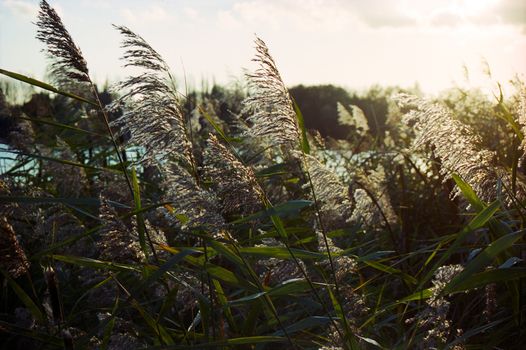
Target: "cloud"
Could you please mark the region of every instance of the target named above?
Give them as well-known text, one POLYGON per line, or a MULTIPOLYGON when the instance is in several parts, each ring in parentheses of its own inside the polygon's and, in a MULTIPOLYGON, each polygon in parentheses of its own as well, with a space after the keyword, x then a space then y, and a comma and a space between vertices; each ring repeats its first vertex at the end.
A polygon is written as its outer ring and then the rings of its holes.
POLYGON ((340 4, 354 14, 370 27, 398 27, 427 25, 437 27, 452 27, 464 24, 472 24, 481 26, 492 25, 505 25, 526 26, 526 1, 522 0, 411 0, 392 1, 386 0, 351 1, 342 0, 340 4))
POLYGON ((11 10, 12 13, 19 16, 27 18, 35 18, 38 12, 39 7, 36 4, 24 1, 18 0, 4 0, 1 4, 11 10))
POLYGON ((465 24, 482 25, 505 25, 526 26, 526 0, 400 0, 396 1, 388 0, 352 0, 240 0, 232 4, 229 9, 220 11, 217 16, 220 24, 232 27, 244 24, 264 24, 273 29, 285 29, 291 26, 303 27, 304 29, 319 28, 338 30, 344 26, 361 24, 370 28, 394 28, 428 26, 439 27, 453 27, 465 24))
POLYGON ((192 7, 184 7, 183 12, 184 16, 189 19, 192 20, 198 20, 200 19, 199 12, 195 9, 192 7))
POLYGON ((228 28, 237 28, 241 26, 263 26, 275 30, 286 30, 292 28, 300 29, 304 31, 315 31, 322 28, 329 31, 338 30, 349 24, 349 20, 354 17, 350 14, 345 12, 339 5, 339 1, 333 0, 321 1, 323 0, 269 0, 265 1, 257 0, 251 0, 249 1, 239 1, 233 4, 231 8, 219 11, 217 17, 219 24, 228 28))
POLYGON ((242 24, 235 16, 231 10, 220 10, 217 14, 217 20, 219 27, 230 30, 233 29, 238 29, 242 28, 242 24))
POLYGON ((154 22, 161 22, 166 21, 172 18, 172 17, 166 9, 158 5, 153 5, 145 9, 131 8, 125 8, 120 11, 121 16, 128 22, 135 24, 137 23, 154 22))
POLYGON ((454 27, 466 22, 464 17, 460 14, 449 11, 438 11, 430 15, 428 19, 429 20, 429 24, 435 27, 454 27))
POLYGON ((88 8, 95 9, 103 10, 107 10, 111 8, 112 4, 107 0, 82 0, 82 5, 88 8))
POLYGON ((386 0, 351 1, 349 2, 342 0, 339 5, 343 7, 349 12, 354 14, 364 23, 369 26, 374 28, 385 27, 403 27, 416 25, 418 22, 417 18, 418 16, 407 9, 404 2, 398 2, 386 0))
POLYGON ((505 22, 513 24, 517 24, 522 26, 526 26, 526 2, 522 0, 501 0, 498 4, 495 9, 498 16, 505 22))

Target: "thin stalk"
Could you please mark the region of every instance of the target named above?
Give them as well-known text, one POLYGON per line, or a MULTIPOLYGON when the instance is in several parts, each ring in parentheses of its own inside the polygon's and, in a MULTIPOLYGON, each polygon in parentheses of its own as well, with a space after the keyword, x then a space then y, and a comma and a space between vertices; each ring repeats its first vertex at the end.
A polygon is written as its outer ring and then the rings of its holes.
POLYGON ((367 189, 368 188, 358 181, 355 182, 367 193, 367 194, 373 202, 379 211, 383 219, 390 234, 391 239, 394 246, 397 246, 397 244, 394 232, 392 229, 384 212, 378 201, 372 193, 367 189))
MULTIPOLYGON (((128 174, 126 165, 121 155, 119 147, 117 143, 113 132, 109 124, 109 118, 105 109, 101 101, 98 93, 95 86, 91 80, 89 82, 93 94, 97 102, 99 108, 103 117, 103 121, 106 129, 111 139, 115 152, 117 156, 126 180, 127 185, 131 195, 134 199, 134 193, 132 184, 130 178, 128 174)), ((145 233, 153 255, 155 260, 157 264, 159 264, 159 260, 157 255, 150 235, 145 225, 143 227, 145 233)))
MULTIPOLYGON (((316 217, 321 231, 328 257, 329 263, 331 268, 331 272, 334 282, 336 294, 336 298, 338 303, 343 310, 341 302, 342 299, 339 284, 337 280, 335 267, 332 255, 330 249, 326 232, 322 221, 320 208, 319 207, 319 203, 317 199, 311 177, 306 164, 307 164, 306 160, 305 153, 302 152, 303 160, 305 167, 305 174, 307 178, 313 197, 314 204, 316 213, 316 217)), ((343 320, 344 325, 346 330, 350 330, 349 324, 346 316, 344 312, 342 312, 343 320)), ((354 348, 351 340, 349 337, 349 341, 351 346, 351 350, 354 348)), ((348 335, 351 335, 350 331, 348 335)), ((300 168, 301 170, 301 163, 300 168)))
MULTIPOLYGON (((248 263, 239 250, 235 241, 228 235, 229 242, 232 246, 237 254, 242 260, 245 267, 249 273, 249 275, 256 284, 260 292, 265 292, 262 284, 258 277, 248 263)), ((269 307, 279 326, 283 332, 291 346, 295 349, 297 348, 293 342, 281 321, 277 312, 274 306, 270 297, 266 293, 264 296, 265 301, 269 307)))

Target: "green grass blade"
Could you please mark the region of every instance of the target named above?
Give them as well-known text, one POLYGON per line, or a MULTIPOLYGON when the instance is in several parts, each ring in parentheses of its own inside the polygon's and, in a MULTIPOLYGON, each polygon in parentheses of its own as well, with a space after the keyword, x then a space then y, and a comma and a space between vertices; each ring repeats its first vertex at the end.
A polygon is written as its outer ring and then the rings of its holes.
POLYGON ((406 303, 412 301, 418 301, 430 298, 432 294, 433 294, 431 289, 429 288, 412 294, 397 301, 397 303, 406 303))
POLYGON ((222 341, 213 342, 205 343, 201 343, 194 345, 179 345, 173 346, 153 347, 150 349, 181 350, 189 350, 205 348, 212 348, 217 349, 221 347, 229 347, 241 345, 250 345, 272 343, 285 343, 289 341, 286 337, 272 336, 250 336, 248 337, 243 337, 233 338, 222 341))
POLYGON ((41 324, 45 324, 45 318, 43 314, 40 309, 27 293, 20 287, 16 281, 11 278, 7 272, 0 268, 0 271, 4 277, 4 278, 7 283, 15 293, 22 302, 28 309, 36 320, 40 322, 41 324))
POLYGON ((484 209, 484 204, 477 195, 470 185, 463 180, 459 175, 453 173, 452 177, 464 196, 469 202, 476 210, 476 211, 480 211, 484 209))
MULTIPOLYGON (((140 247, 147 258, 149 256, 146 242, 145 227, 145 222, 142 213, 138 213, 136 216, 140 247)), ((135 210, 140 211, 142 206, 141 204, 140 187, 135 168, 132 168, 131 173, 131 177, 135 210)))
POLYGON ((107 135, 100 134, 89 130, 82 129, 72 126, 53 121, 49 119, 39 118, 33 118, 21 116, 16 117, 20 119, 31 121, 36 123, 50 125, 59 128, 72 131, 79 133, 91 135, 99 137, 106 139, 109 139, 107 135))
POLYGON ((443 265, 443 264, 451 255, 455 253, 458 248, 465 239, 469 233, 473 232, 473 231, 482 227, 492 218, 499 208, 500 204, 498 201, 493 202, 487 207, 481 210, 461 232, 456 235, 456 238, 452 245, 440 257, 430 270, 420 282, 417 289, 419 289, 432 278, 433 275, 438 268, 443 265))
POLYGON ((108 168, 102 168, 93 166, 72 161, 57 158, 31 153, 22 152, 10 149, 1 151, 6 152, 33 158, 60 163, 66 165, 78 167, 95 170, 100 171, 105 171, 115 173, 122 173, 122 171, 115 169, 107 167, 108 168))
POLYGON ((51 85, 37 80, 23 75, 18 73, 12 72, 2 69, 0 69, 0 73, 9 77, 28 84, 50 91, 76 100, 85 103, 87 103, 96 107, 99 107, 97 103, 93 101, 84 98, 71 93, 62 91, 56 88, 51 85))
POLYGON ((470 277, 457 283, 454 288, 452 288, 451 292, 459 292, 471 290, 475 288, 479 288, 491 283, 495 283, 513 280, 522 278, 526 277, 526 268, 504 268, 502 269, 495 269, 482 272, 474 274, 470 277))
POLYGON ((310 147, 307 136, 307 132, 305 127, 303 115, 298 105, 294 99, 292 99, 293 101, 294 108, 301 133, 301 147, 302 151, 306 154, 310 154, 310 147))
MULTIPOLYGON (((244 255, 253 256, 257 256, 273 258, 284 259, 292 259, 290 253, 286 247, 242 247, 238 250, 244 255)), ((313 252, 301 249, 294 248, 290 248, 290 249, 298 259, 313 260, 327 259, 327 254, 317 252, 313 252)))
POLYGON ((58 255, 51 255, 52 258, 66 263, 87 267, 111 271, 141 271, 139 266, 123 264, 113 262, 105 261, 83 257, 70 256, 58 255))
POLYGON ((500 238, 493 242, 473 259, 460 274, 455 277, 444 289, 444 294, 450 293, 456 289, 458 285, 470 280, 475 273, 482 270, 492 262, 498 254, 508 249, 526 233, 526 229, 518 232, 511 233, 500 238))
POLYGON ((238 332, 237 328, 238 328, 233 316, 233 314, 228 302, 227 296, 221 284, 218 280, 214 279, 212 281, 214 286, 218 302, 222 308, 228 324, 231 329, 232 329, 234 333, 238 332))
POLYGON ((255 213, 249 216, 231 222, 231 224, 237 224, 249 222, 258 219, 275 216, 285 216, 287 215, 296 214, 303 209, 312 205, 313 201, 303 200, 293 200, 274 206, 270 207, 266 209, 255 213))
POLYGON ((402 279, 408 283, 416 285, 419 282, 414 277, 407 274, 398 269, 386 265, 376 261, 362 261, 366 264, 380 271, 384 272, 388 274, 399 275, 402 279))

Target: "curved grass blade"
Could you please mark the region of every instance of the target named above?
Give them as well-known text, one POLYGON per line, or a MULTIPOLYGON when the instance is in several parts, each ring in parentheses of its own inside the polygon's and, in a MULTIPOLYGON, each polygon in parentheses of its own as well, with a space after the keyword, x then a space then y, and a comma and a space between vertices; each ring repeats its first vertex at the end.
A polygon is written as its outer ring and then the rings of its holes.
MULTIPOLYGON (((469 233, 473 232, 473 231, 482 227, 492 218, 499 208, 500 204, 498 201, 494 201, 487 207, 482 209, 468 224, 461 232, 456 235, 455 234, 456 238, 452 245, 448 248, 446 252, 440 256, 440 257, 430 270, 420 282, 417 289, 419 289, 426 283, 430 280, 435 272, 451 255, 455 253, 458 248, 465 239, 469 233)), ((440 242, 442 246, 445 242, 440 242)))
POLYGON ((107 139, 109 139, 110 138, 106 135, 100 134, 92 131, 79 128, 64 124, 50 120, 42 118, 33 118, 21 116, 16 117, 16 118, 34 122, 37 123, 49 125, 68 130, 80 133, 87 134, 107 139))
POLYGON ((5 70, 0 68, 0 73, 9 77, 28 84, 50 91, 67 97, 72 98, 78 101, 89 104, 96 107, 100 106, 95 102, 76 95, 68 92, 62 91, 49 84, 40 81, 26 76, 21 74, 5 70))
POLYGON ((477 195, 470 185, 465 182, 458 174, 452 174, 452 177, 464 196, 475 209, 479 212, 483 210, 485 205, 477 195))
MULTIPOLYGON (((30 258, 33 260, 37 260, 51 253, 55 250, 73 243, 85 237, 89 236, 93 234, 105 226, 103 225, 98 225, 94 227, 79 234, 66 239, 60 242, 54 244, 39 252, 35 254, 30 258)), ((121 219, 125 219, 137 214, 138 213, 146 212, 152 209, 166 205, 171 202, 161 202, 163 203, 158 203, 147 206, 138 211, 132 211, 126 214, 119 217, 121 219)), ((0 196, 0 204, 2 198, 5 198, 0 196)))
POLYGON ((0 328, 2 331, 2 339, 3 341, 7 334, 11 334, 15 335, 19 338, 23 337, 35 340, 43 344, 53 346, 53 348, 59 349, 63 347, 63 339, 48 334, 43 332, 44 331, 31 330, 0 320, 0 328))
POLYGON ((6 150, 1 150, 4 152, 11 153, 28 157, 45 160, 60 163, 65 165, 69 165, 83 168, 101 171, 106 171, 114 173, 122 173, 122 170, 117 170, 112 168, 106 167, 108 168, 102 168, 67 160, 51 157, 41 155, 32 153, 27 153, 8 149, 6 150))
MULTIPOLYGON (((36 197, 14 196, 0 196, 0 203, 26 203, 30 204, 43 203, 61 203, 65 205, 73 205, 96 206, 100 206, 100 200, 97 198, 72 198, 50 197, 51 198, 43 197, 36 197)), ((116 202, 112 201, 108 201, 108 203, 115 207, 129 209, 129 207, 123 204, 116 202)))
POLYGON ((7 283, 12 289, 18 297, 28 309, 36 320, 40 322, 41 324, 45 324, 46 319, 40 309, 31 298, 6 272, 2 269, 0 269, 0 273, 4 276, 4 278, 7 283))
POLYGON ((450 293, 456 290, 458 286, 471 280, 474 274, 478 271, 480 271, 490 264, 495 258, 499 254, 509 248, 525 234, 526 230, 511 233, 500 238, 493 242, 473 259, 465 268, 462 272, 455 277, 443 290, 444 294, 450 293))
MULTIPOLYGON (((253 345, 254 344, 277 343, 285 343, 289 341, 286 337, 272 336, 252 336, 250 337, 245 337, 233 338, 223 341, 204 343, 198 344, 198 348, 219 348, 222 346, 253 345)), ((191 345, 187 346, 175 346, 156 348, 161 349, 187 350, 196 349, 196 345, 191 345)))
MULTIPOLYGON (((291 255, 289 251, 286 247, 242 247, 238 249, 243 255, 256 256, 268 257, 272 258, 285 259, 292 259, 291 255)), ((294 248, 290 248, 290 249, 298 259, 311 259, 317 260, 326 259, 327 255, 323 253, 315 252, 294 248)))
POLYGON ((459 292, 471 290, 475 288, 479 288, 491 283, 495 283, 523 278, 526 277, 526 268, 504 268, 498 269, 490 270, 474 274, 468 278, 459 282, 455 286, 451 291, 454 292, 459 292))
POLYGON ((98 269, 113 271, 140 271, 140 267, 134 265, 122 264, 108 261, 104 261, 83 257, 70 256, 58 255, 51 255, 52 258, 60 261, 76 265, 98 269))
POLYGON ((292 96, 291 98, 293 102, 294 108, 296 114, 298 125, 300 129, 301 133, 301 147, 302 151, 306 154, 310 154, 310 147, 307 136, 303 115, 298 105, 292 96))
POLYGON ((303 209, 312 205, 313 201, 303 200, 292 200, 285 203, 270 207, 264 210, 255 213, 249 216, 231 222, 231 224, 238 224, 252 221, 256 219, 267 217, 280 216, 284 216, 296 213, 303 209))
POLYGON ((398 275, 403 278, 402 279, 408 283, 416 285, 419 282, 414 277, 407 274, 398 269, 392 267, 381 263, 376 261, 369 261, 365 260, 364 263, 380 271, 384 272, 388 274, 398 275))

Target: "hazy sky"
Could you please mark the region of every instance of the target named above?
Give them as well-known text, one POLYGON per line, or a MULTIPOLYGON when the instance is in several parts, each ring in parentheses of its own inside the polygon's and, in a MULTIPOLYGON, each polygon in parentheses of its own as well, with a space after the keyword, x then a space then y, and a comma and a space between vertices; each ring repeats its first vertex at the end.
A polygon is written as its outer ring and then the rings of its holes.
MULTIPOLYGON (((331 83, 355 89, 363 88, 373 84, 411 86, 416 82, 426 91, 433 92, 465 82, 463 65, 468 67, 471 85, 487 84, 484 60, 489 64, 494 81, 506 82, 516 74, 526 75, 526 0, 200 0, 157 0, 149 1, 127 0, 85 0, 73 1, 57 0, 48 2, 56 8, 86 59, 92 76, 99 82, 121 78, 127 74, 120 62, 119 36, 110 24, 125 25, 142 36, 163 56, 177 76, 183 76, 183 65, 190 82, 199 86, 202 77, 224 83, 242 77, 242 68, 251 68, 254 33, 265 40, 287 85, 331 83)), ((34 37, 38 1, 22 0, 0 0, 0 67, 43 79, 47 62, 40 43, 34 37)))

